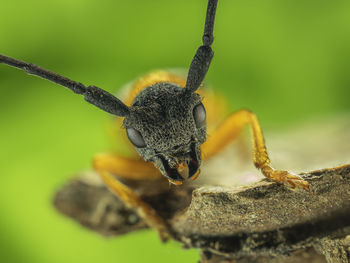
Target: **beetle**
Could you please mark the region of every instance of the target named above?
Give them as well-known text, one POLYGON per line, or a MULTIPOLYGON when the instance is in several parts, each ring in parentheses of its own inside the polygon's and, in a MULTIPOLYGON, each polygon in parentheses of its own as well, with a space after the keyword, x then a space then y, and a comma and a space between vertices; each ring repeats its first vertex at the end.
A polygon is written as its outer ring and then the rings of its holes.
POLYGON ((187 76, 172 72, 160 71, 150 73, 134 83, 123 101, 102 89, 92 85, 88 86, 32 64, 6 56, 0 54, 0 62, 53 82, 70 89, 75 93, 84 96, 85 100, 108 113, 123 118, 123 125, 127 137, 142 158, 127 158, 110 154, 100 154, 95 156, 93 164, 94 169, 101 177, 109 189, 126 204, 137 209, 138 213, 149 225, 158 231, 162 240, 169 238, 171 234, 162 218, 131 189, 121 182, 118 178, 124 178, 136 180, 151 179, 165 177, 171 184, 181 185, 185 179, 195 180, 200 172, 201 163, 209 159, 221 151, 234 140, 245 126, 250 126, 252 134, 253 148, 253 163, 269 179, 286 185, 291 188, 298 188, 309 189, 309 184, 300 177, 288 171, 276 170, 271 166, 262 131, 256 115, 248 110, 240 110, 233 113, 225 120, 207 138, 207 128, 212 124, 206 114, 212 111, 210 105, 215 107, 215 100, 210 102, 210 96, 204 100, 208 91, 200 89, 214 54, 211 47, 214 39, 213 35, 217 0, 208 0, 208 4, 202 41, 203 43, 197 50, 190 65, 187 76))

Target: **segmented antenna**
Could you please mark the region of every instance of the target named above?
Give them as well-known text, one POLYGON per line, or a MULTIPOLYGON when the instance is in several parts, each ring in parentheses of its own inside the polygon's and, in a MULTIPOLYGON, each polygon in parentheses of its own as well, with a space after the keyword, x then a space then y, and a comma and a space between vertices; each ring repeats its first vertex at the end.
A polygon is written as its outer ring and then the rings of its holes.
POLYGON ((216 10, 218 0, 209 0, 207 10, 205 23, 204 32, 202 40, 204 44, 198 48, 194 57, 192 60, 189 70, 186 85, 186 92, 193 92, 197 90, 202 82, 209 68, 212 59, 214 54, 211 48, 212 43, 214 38, 213 35, 214 26, 216 10))
POLYGON ((42 68, 36 65, 5 56, 0 54, 0 62, 19 69, 23 70, 29 74, 34 75, 53 82, 60 85, 65 87, 71 90, 77 94, 83 95, 86 101, 92 104, 105 111, 118 116, 127 116, 129 113, 129 108, 122 102, 117 98, 108 92, 99 88, 95 86, 89 86, 87 87, 81 83, 72 80, 50 71, 42 68))
MULTIPOLYGON (((117 98, 111 94, 95 86, 85 86, 81 83, 77 82, 45 69, 33 64, 29 63, 5 56, 0 54, 0 62, 25 71, 29 74, 43 78, 68 88, 78 94, 84 95, 85 100, 105 111, 118 116, 127 116, 129 113, 129 108, 117 98)), ((198 89, 204 78, 209 68, 212 58, 214 54, 211 48, 211 45, 214 39, 213 34, 216 10, 218 0, 209 0, 207 10, 203 38, 202 37, 203 45, 199 47, 191 63, 188 74, 185 90, 188 92, 193 92, 198 89)))

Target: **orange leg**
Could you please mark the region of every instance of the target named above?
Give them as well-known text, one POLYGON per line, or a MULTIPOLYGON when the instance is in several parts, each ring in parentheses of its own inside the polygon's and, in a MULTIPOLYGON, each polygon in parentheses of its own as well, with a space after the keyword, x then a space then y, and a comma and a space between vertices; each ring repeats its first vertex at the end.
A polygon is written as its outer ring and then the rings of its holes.
POLYGON ((266 148, 262 131, 256 116, 255 114, 247 110, 241 110, 234 113, 225 120, 213 133, 202 146, 202 154, 204 160, 211 157, 220 151, 236 138, 246 125, 250 125, 253 142, 253 161, 255 166, 262 171, 263 175, 270 179, 277 182, 286 184, 292 188, 300 187, 309 190, 309 184, 300 177, 289 172, 276 170, 270 166, 270 160, 266 148))
POLYGON ((105 154, 101 154, 94 157, 94 168, 101 177, 109 189, 113 193, 127 205, 133 208, 135 208, 140 217, 144 219, 149 226, 157 230, 162 240, 166 241, 171 235, 168 230, 167 225, 163 219, 157 215, 156 211, 142 200, 139 195, 138 195, 125 185, 119 181, 112 174, 116 175, 120 177, 138 180, 145 179, 159 179, 161 176, 160 172, 150 163, 145 162, 141 160, 134 160, 126 158, 105 154))

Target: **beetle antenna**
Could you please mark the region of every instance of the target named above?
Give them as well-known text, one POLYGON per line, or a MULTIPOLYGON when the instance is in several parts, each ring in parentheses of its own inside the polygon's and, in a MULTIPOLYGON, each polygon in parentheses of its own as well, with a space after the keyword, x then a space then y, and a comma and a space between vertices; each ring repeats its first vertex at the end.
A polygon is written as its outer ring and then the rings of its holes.
POLYGON ((212 43, 214 38, 213 35, 215 17, 217 4, 218 0, 209 0, 207 10, 205 23, 204 32, 202 40, 204 44, 198 48, 196 53, 191 63, 189 70, 185 89, 189 92, 193 92, 197 90, 202 82, 209 68, 212 59, 214 54, 211 48, 212 43))
POLYGON ((16 68, 22 69, 29 74, 34 75, 53 82, 60 85, 68 88, 77 94, 84 95, 85 100, 90 103, 105 111, 115 115, 123 117, 129 115, 129 108, 124 103, 114 96, 108 92, 95 86, 91 86, 85 87, 82 83, 76 82, 70 79, 50 71, 42 68, 36 65, 29 63, 5 56, 0 54, 0 62, 16 68))

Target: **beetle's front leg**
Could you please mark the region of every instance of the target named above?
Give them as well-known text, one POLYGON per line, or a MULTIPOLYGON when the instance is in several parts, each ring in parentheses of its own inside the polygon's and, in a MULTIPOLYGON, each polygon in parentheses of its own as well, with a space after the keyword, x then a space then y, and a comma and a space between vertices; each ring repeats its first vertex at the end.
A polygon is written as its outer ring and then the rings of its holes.
POLYGON ((137 180, 147 179, 151 180, 161 178, 161 175, 157 169, 150 163, 145 162, 142 160, 137 160, 105 154, 100 154, 94 157, 94 170, 98 173, 112 193, 113 193, 128 206, 135 208, 139 216, 144 219, 147 224, 152 228, 156 229, 161 237, 162 241, 166 241, 171 235, 168 229, 166 222, 157 214, 155 210, 143 201, 140 196, 131 189, 116 179, 118 178, 113 175, 125 178, 137 180))
POLYGON ((252 134, 253 146, 253 157, 254 165, 268 178, 274 181, 285 184, 292 188, 300 187, 309 190, 309 184, 299 176, 286 171, 275 170, 270 164, 270 160, 266 148, 262 131, 259 123, 255 114, 247 110, 241 110, 232 114, 216 129, 202 146, 202 153, 204 161, 217 153, 235 139, 246 125, 250 126, 252 134))

